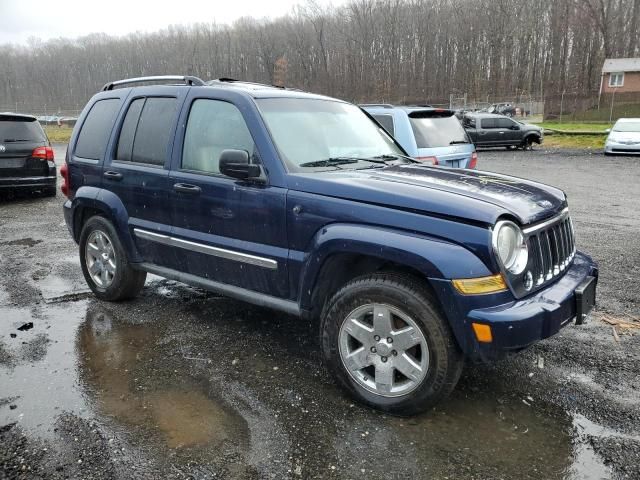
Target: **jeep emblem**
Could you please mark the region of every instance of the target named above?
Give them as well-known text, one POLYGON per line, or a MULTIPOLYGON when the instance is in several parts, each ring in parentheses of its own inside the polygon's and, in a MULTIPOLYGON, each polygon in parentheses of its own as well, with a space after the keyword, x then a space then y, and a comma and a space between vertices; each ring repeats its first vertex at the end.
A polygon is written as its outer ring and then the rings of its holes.
POLYGON ((6 147, 5 146, 0 144, 0 153, 4 152, 6 151, 6 147))

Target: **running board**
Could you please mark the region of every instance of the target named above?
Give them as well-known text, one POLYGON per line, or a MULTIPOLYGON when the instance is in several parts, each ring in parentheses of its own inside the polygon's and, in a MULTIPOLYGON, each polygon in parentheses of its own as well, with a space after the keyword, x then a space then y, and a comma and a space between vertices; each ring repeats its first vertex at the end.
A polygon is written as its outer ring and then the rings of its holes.
POLYGON ((130 264, 134 268, 166 278, 197 287, 262 307, 274 309, 295 316, 301 316, 301 312, 298 303, 235 286, 225 284, 186 273, 149 263, 130 264))

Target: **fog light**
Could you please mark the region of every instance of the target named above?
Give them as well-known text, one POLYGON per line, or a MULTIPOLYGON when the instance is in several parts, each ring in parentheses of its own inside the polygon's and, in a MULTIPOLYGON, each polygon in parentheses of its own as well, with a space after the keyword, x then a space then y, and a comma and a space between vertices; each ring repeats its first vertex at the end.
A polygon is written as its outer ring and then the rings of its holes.
POLYGON ((492 333, 491 328, 489 325, 477 323, 471 323, 476 336, 478 342, 485 343, 492 343, 492 333))

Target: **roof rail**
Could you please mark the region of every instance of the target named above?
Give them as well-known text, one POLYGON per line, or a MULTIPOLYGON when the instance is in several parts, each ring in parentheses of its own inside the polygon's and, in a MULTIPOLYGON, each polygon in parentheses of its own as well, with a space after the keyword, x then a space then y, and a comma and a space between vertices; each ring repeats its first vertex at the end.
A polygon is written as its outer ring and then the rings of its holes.
POLYGON ((276 85, 272 85, 256 82, 245 81, 232 78, 224 77, 219 78, 215 79, 206 82, 206 85, 213 86, 222 83, 227 83, 231 84, 236 83, 242 85, 248 85, 252 86, 272 88, 288 90, 297 90, 297 89, 276 85))
POLYGON ((375 103, 372 103, 368 104, 359 104, 360 107, 375 107, 390 108, 394 108, 394 105, 389 104, 385 104, 379 103, 381 104, 375 103))
POLYGON ((149 82, 169 82, 182 81, 187 85, 204 86, 205 82, 199 78, 194 76, 166 75, 161 76, 152 76, 131 78, 110 82, 104 85, 101 91, 106 91, 113 90, 114 87, 129 84, 149 82))

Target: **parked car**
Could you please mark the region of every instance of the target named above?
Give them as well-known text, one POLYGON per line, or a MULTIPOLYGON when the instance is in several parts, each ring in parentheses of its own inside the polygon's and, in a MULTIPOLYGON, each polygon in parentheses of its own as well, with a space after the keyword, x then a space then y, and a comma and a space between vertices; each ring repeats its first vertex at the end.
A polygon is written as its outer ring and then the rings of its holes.
POLYGON ((492 113, 504 115, 508 117, 512 117, 516 115, 516 107, 509 103, 496 103, 487 108, 487 112, 492 113))
POLYGON ((576 249, 566 196, 561 190, 534 182, 486 172, 430 167, 414 160, 357 106, 331 98, 298 91, 227 80, 205 82, 194 77, 159 77, 186 85, 132 86, 154 77, 109 83, 87 103, 73 132, 63 168, 64 216, 70 233, 79 246, 81 268, 88 285, 100 300, 117 301, 137 296, 149 272, 292 315, 319 320, 321 350, 326 363, 342 387, 365 404, 396 414, 410 414, 430 407, 448 395, 458 381, 464 361, 488 362, 520 350, 556 333, 573 320, 580 325, 594 304, 598 268, 591 258, 576 249))
POLYGON ((463 120, 464 128, 476 147, 495 147, 520 148, 526 150, 530 150, 534 144, 541 144, 543 141, 543 130, 539 126, 518 122, 505 116, 487 113, 466 114, 463 120))
POLYGON ((420 106, 395 106, 383 104, 369 104, 360 106, 368 113, 392 136, 397 140, 406 152, 416 159, 432 165, 437 165, 460 168, 477 168, 477 156, 474 146, 469 139, 456 116, 454 111, 445 109, 420 106))
POLYGON ((607 137, 604 150, 605 155, 620 154, 640 154, 640 118, 621 118, 614 124, 607 137))
POLYGON ((53 150, 46 135, 38 121, 33 116, 10 113, 0 113, 0 191, 39 191, 48 196, 55 196, 57 176, 53 150))

